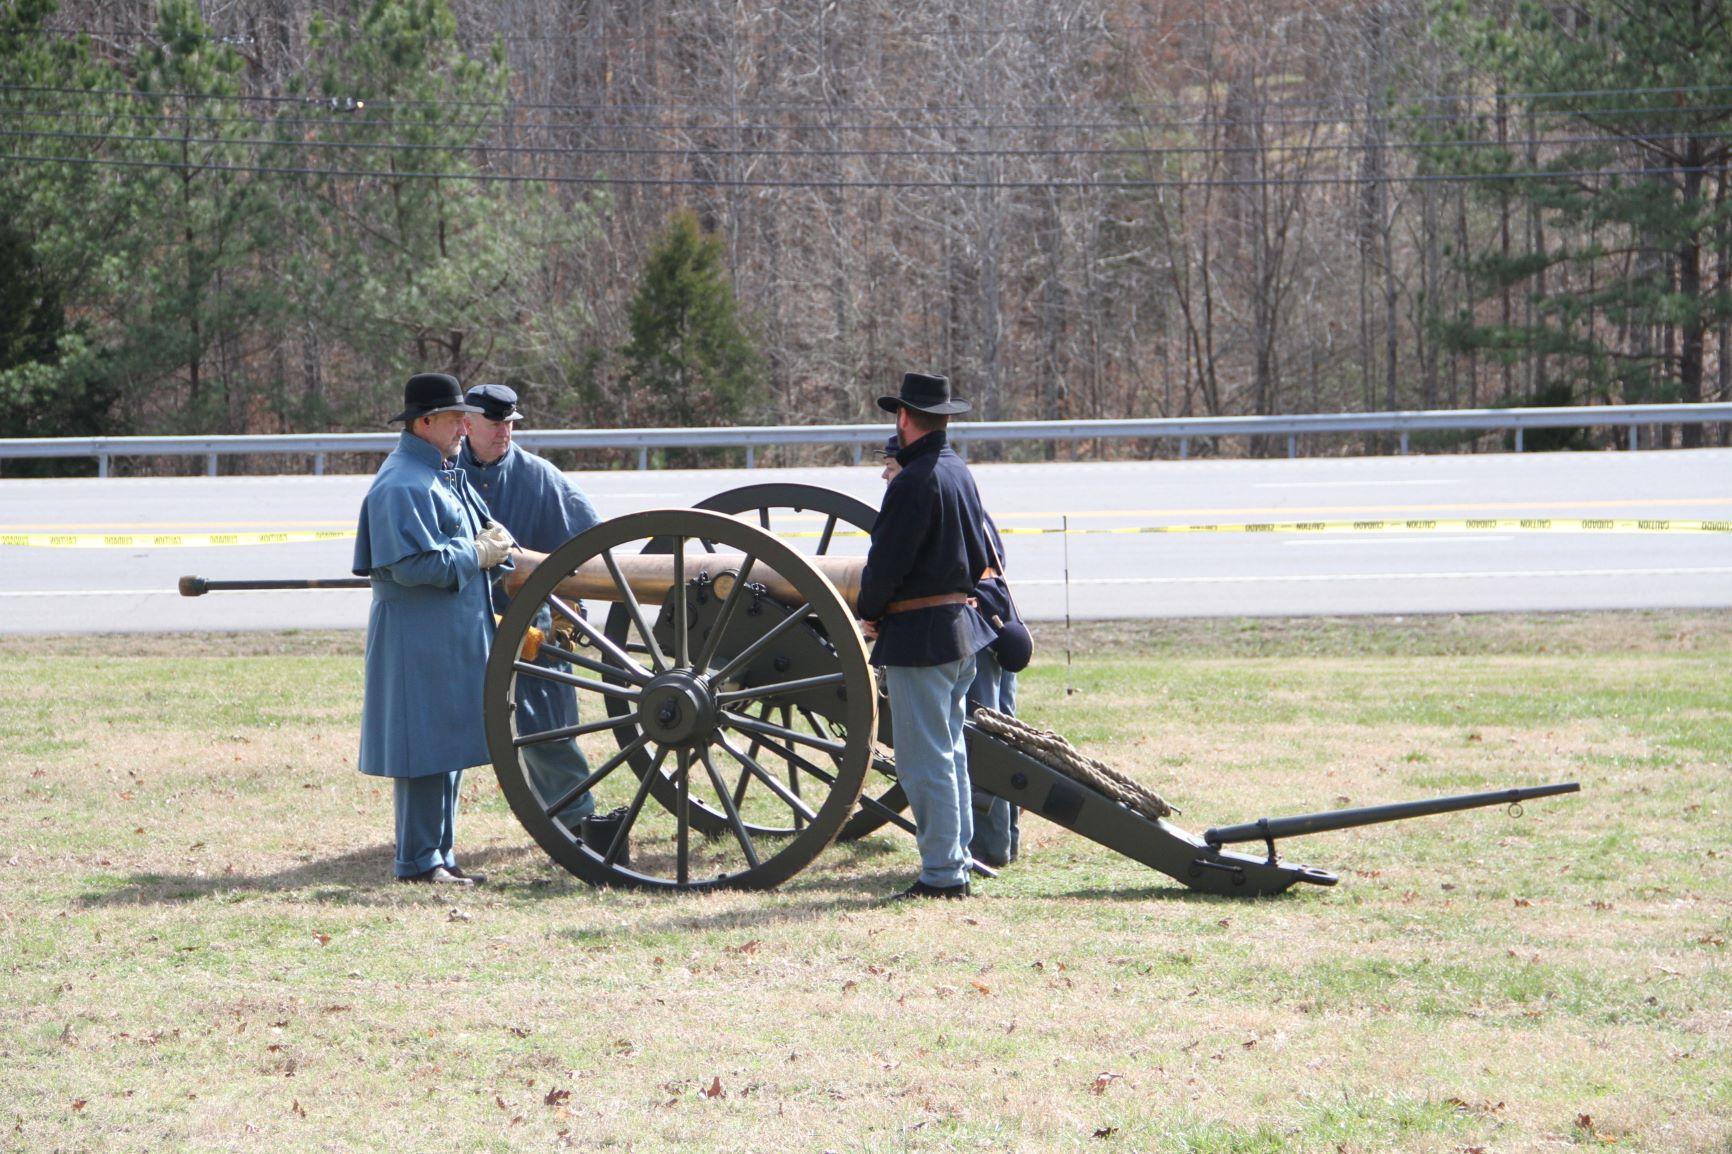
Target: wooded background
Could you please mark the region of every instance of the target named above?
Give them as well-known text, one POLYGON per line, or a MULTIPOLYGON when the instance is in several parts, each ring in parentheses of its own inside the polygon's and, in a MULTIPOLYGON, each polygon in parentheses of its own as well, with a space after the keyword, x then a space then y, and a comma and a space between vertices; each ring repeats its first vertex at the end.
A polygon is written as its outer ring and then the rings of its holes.
POLYGON ((963 0, 818 2, 505 0, 3 0, 0 24, 0 383, 17 435, 375 429, 398 408, 405 375, 424 368, 516 385, 538 427, 864 421, 906 368, 947 372, 983 419, 1078 418, 1709 400, 1732 398, 1732 239, 1726 202, 1732 59, 1726 5, 1710 0, 1451 0, 963 0))

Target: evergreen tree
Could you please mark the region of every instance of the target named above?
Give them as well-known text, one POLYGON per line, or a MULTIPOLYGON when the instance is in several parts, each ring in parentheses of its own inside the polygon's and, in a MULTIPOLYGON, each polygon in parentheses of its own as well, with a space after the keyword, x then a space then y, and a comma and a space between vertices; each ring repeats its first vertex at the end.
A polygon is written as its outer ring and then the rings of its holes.
MULTIPOLYGON (((1721 87, 1732 72, 1732 38, 1726 35, 1723 5, 1686 0, 1583 0, 1563 6, 1526 0, 1488 15, 1460 0, 1443 7, 1438 30, 1472 68, 1493 78, 1501 91, 1531 94, 1509 103, 1511 136, 1531 136, 1535 128, 1579 141, 1536 155, 1518 146, 1491 152, 1436 143, 1431 155, 1440 168, 1520 175, 1480 184, 1482 198, 1511 197, 1528 209, 1527 251, 1506 250, 1496 236, 1478 253, 1462 254, 1486 297, 1508 293, 1524 298, 1508 320, 1482 309, 1440 318, 1441 333, 1456 347, 1527 362, 1536 369, 1524 401, 1702 401, 1706 335, 1729 311, 1728 285, 1711 274, 1728 241, 1724 167, 1732 153, 1732 113, 1721 87)), ((1487 118, 1460 125, 1461 136, 1488 134, 1487 118)), ((1700 440, 1700 426, 1686 426, 1686 445, 1700 440)))
POLYGON ((632 410, 626 415, 630 423, 681 427, 739 424, 761 401, 760 358, 738 310, 724 264, 722 240, 717 234, 704 234, 694 213, 683 210, 675 214, 647 258, 629 313, 630 341, 621 349, 632 410))

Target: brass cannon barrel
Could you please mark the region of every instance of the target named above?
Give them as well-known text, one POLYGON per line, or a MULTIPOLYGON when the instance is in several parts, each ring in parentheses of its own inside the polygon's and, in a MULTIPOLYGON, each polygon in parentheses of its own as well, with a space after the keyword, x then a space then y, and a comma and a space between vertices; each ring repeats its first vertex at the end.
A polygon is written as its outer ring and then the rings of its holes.
MULTIPOLYGON (((621 576, 639 600, 658 603, 665 599, 674 581, 674 558, 669 554, 627 554, 613 558, 621 576)), ((601 556, 585 561, 555 587, 558 595, 571 600, 621 601, 621 588, 601 556)), ((831 581, 850 610, 856 608, 865 561, 863 557, 815 556, 805 559, 831 581)), ((735 552, 687 551, 684 555, 684 578, 688 582, 702 575, 714 582, 723 580, 719 593, 726 594, 726 581, 737 575, 746 555, 735 552)), ((802 600, 792 583, 758 559, 747 576, 747 582, 764 585, 769 595, 792 605, 802 600)), ((520 549, 514 553, 515 568, 504 579, 506 592, 513 596, 548 555, 520 549)))

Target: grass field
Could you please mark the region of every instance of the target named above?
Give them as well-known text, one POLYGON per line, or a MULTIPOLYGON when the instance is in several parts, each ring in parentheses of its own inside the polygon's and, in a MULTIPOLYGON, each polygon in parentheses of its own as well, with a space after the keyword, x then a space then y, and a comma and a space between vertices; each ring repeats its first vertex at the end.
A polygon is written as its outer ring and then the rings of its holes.
POLYGON ((389 785, 353 772, 362 661, 356 635, 0 639, 0 1148, 23 1150, 1018 1150, 1264 1152, 1732 1151, 1732 623, 1711 615, 1647 614, 1390 621, 1093 624, 1069 638, 1049 627, 1023 687, 1022 715, 1141 779, 1183 809, 1186 829, 1274 814, 1578 778, 1583 794, 1533 803, 1520 818, 1488 810, 1287 842, 1284 855, 1341 873, 1341 885, 1248 902, 1205 898, 1054 826, 1026 819, 1023 858, 967 903, 885 905, 916 868, 911 840, 891 833, 832 850, 780 892, 679 898, 593 891, 552 867, 516 824, 488 770, 467 776, 458 851, 493 883, 466 893, 391 884, 389 785))

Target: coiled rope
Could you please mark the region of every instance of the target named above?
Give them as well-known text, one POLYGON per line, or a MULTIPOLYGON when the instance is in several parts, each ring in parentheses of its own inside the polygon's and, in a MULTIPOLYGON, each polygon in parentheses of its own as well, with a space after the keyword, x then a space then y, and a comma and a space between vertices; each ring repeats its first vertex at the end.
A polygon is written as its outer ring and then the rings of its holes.
POLYGON ((1151 820, 1180 812, 1146 787, 1097 760, 1083 755, 1063 737, 1049 730, 1037 729, 1008 715, 981 707, 970 718, 980 730, 1008 744, 1058 773, 1089 786, 1151 820))

